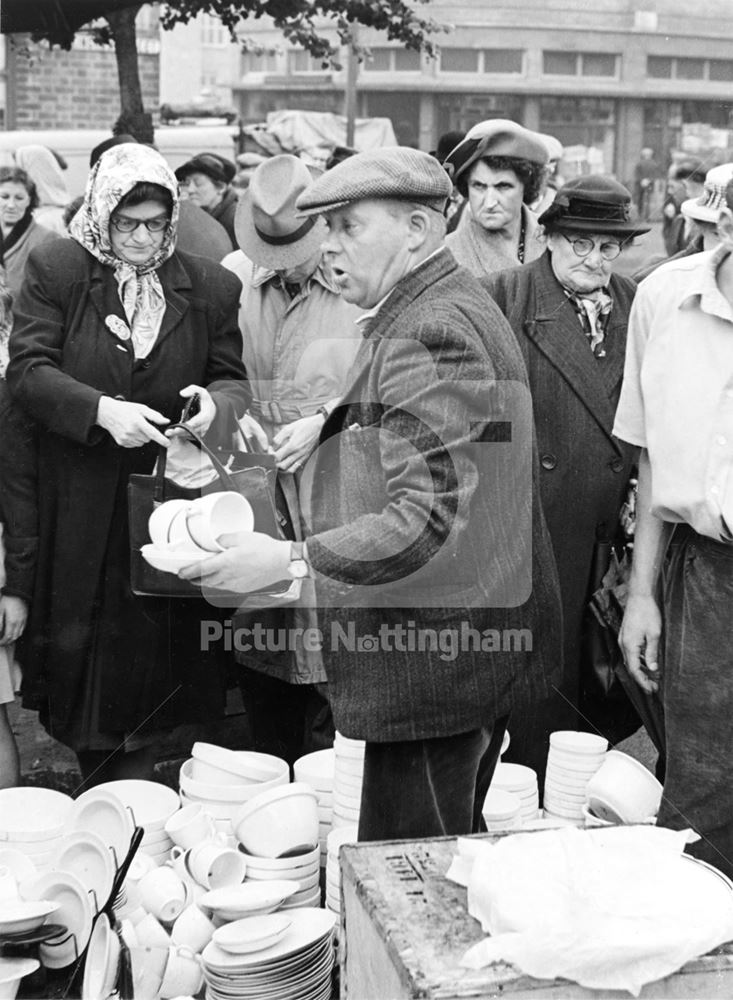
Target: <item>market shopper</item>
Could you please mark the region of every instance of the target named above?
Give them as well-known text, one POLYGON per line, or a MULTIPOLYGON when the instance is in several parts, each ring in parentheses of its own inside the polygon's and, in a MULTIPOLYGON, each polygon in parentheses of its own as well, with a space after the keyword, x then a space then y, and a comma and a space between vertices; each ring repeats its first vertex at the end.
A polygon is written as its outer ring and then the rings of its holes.
POLYGON ((237 244, 234 221, 238 200, 238 191, 231 185, 237 172, 236 165, 230 160, 218 154, 207 152, 201 152, 176 169, 175 173, 180 185, 182 200, 187 199, 206 212, 222 225, 231 240, 232 248, 236 248, 237 244))
POLYGON ((592 696, 584 685, 590 665, 583 635, 591 592, 598 583, 590 579, 599 558, 608 566, 611 545, 622 543, 619 513, 627 495, 637 450, 614 437, 612 427, 622 381, 629 313, 636 287, 632 280, 613 273, 634 237, 650 230, 630 219, 631 194, 623 185, 602 175, 585 175, 570 181, 556 194, 553 204, 540 216, 548 251, 533 263, 494 274, 484 284, 514 329, 527 365, 537 431, 542 501, 557 561, 563 605, 564 639, 564 672, 562 682, 545 703, 529 706, 514 730, 508 759, 529 765, 544 776, 550 732, 561 729, 599 729, 615 743, 639 725, 628 703, 612 704, 592 696))
POLYGON ((532 261, 543 254, 544 246, 537 238, 537 221, 528 207, 539 197, 549 156, 547 147, 539 135, 509 120, 491 119, 474 126, 448 156, 444 164, 459 192, 469 202, 455 231, 446 237, 446 243, 458 262, 478 277, 487 276, 499 270, 532 261))
POLYGON ((15 149, 15 164, 26 171, 36 188, 38 199, 38 204, 34 211, 34 218, 38 223, 62 236, 66 235, 63 219, 63 211, 70 199, 63 172, 56 157, 51 150, 44 146, 36 144, 31 144, 15 149))
POLYGON ((640 285, 630 316, 625 374, 613 433, 641 449, 638 514, 632 575, 620 640, 630 672, 646 692, 660 691, 664 709, 667 760, 664 795, 657 824, 678 829, 693 827, 703 838, 688 849, 731 876, 733 872, 733 790, 729 772, 733 694, 730 667, 733 628, 733 460, 731 425, 733 386, 733 183, 728 184, 717 224, 720 241, 717 249, 663 264, 640 285))
POLYGON ((477 827, 477 816, 497 759, 506 722, 515 702, 546 696, 553 669, 561 664, 558 587, 551 547, 540 508, 533 449, 531 409, 523 361, 511 329, 477 281, 444 249, 444 208, 452 185, 435 158, 413 149, 398 147, 357 154, 316 180, 299 198, 296 206, 307 216, 325 214, 329 231, 323 249, 344 299, 366 310, 363 341, 341 404, 328 418, 308 474, 312 476, 310 528, 305 545, 278 541, 255 532, 227 553, 180 572, 213 587, 243 593, 291 576, 314 574, 328 683, 336 729, 366 743, 359 839, 406 838, 469 832, 477 827))
POLYGON ((13 299, 17 298, 24 278, 27 260, 31 251, 42 244, 60 238, 55 232, 42 225, 34 219, 34 211, 38 204, 38 196, 34 184, 25 171, 18 167, 0 167, 0 256, 6 272, 7 285, 13 299))
POLYGON ((17 302, 7 379, 16 406, 37 424, 38 451, 30 459, 25 448, 0 465, 3 481, 3 513, 9 523, 37 525, 37 538, 26 537, 27 555, 21 566, 8 569, 8 587, 19 587, 17 574, 33 563, 32 599, 22 655, 24 705, 37 709, 48 732, 76 751, 84 778, 89 784, 118 777, 151 777, 160 733, 180 723, 219 718, 223 710, 222 664, 214 652, 200 650, 200 618, 211 618, 211 608, 203 602, 134 596, 131 590, 127 490, 130 473, 151 473, 168 423, 177 421, 186 398, 197 392, 202 406, 189 425, 200 433, 221 429, 224 441, 234 422, 223 418, 248 402, 237 320, 239 281, 217 264, 175 252, 178 199, 176 179, 160 154, 146 146, 124 143, 105 152, 89 175, 84 204, 71 225, 70 237, 37 249, 29 259, 26 281, 17 302))
MULTIPOLYGON (((303 527, 299 492, 303 466, 316 445, 325 420, 338 403, 362 335, 355 321, 362 311, 344 300, 320 252, 327 228, 321 218, 298 218, 294 203, 312 180, 310 170, 300 158, 286 154, 267 159, 256 168, 238 207, 235 226, 240 249, 222 261, 242 282, 239 317, 244 347, 243 359, 254 394, 243 429, 267 451, 271 451, 278 465, 278 481, 292 539, 303 539, 303 527)), ((305 581, 299 604, 238 615, 237 627, 261 622, 275 635, 278 628, 294 629, 295 641, 284 648, 237 651, 237 676, 256 750, 273 753, 292 762, 302 755, 332 745, 334 735, 322 653, 306 644, 303 630, 317 627, 312 581, 305 581)))

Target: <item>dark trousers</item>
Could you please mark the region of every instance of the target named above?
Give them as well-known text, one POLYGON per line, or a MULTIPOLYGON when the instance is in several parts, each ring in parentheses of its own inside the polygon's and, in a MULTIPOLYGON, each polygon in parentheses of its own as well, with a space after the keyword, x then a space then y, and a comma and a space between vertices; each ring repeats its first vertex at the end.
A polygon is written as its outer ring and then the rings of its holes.
POLYGON ((733 547, 702 537, 687 527, 675 530, 665 570, 663 585, 663 614, 664 630, 662 681, 667 758, 664 794, 657 825, 678 829, 691 827, 703 838, 688 851, 733 877, 733 783, 730 772, 733 752, 733 547))
POLYGON ((252 736, 252 749, 280 757, 292 764, 301 756, 314 751, 331 747, 334 740, 334 728, 326 684, 292 684, 240 665, 237 669, 237 678, 252 736))
POLYGON ((359 840, 414 839, 437 836, 470 834, 481 829, 481 810, 499 755, 507 721, 506 717, 489 727, 447 737, 410 741, 366 744, 359 830, 359 840))

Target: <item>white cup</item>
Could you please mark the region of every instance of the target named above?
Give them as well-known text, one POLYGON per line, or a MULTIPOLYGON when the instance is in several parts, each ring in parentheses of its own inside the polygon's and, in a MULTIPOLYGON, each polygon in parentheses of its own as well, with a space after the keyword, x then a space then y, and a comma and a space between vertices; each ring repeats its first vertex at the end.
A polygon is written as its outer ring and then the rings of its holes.
POLYGON ((135 1000, 156 1000, 160 993, 163 975, 167 965, 170 945, 163 948, 129 947, 135 1000))
POLYGON ((191 501, 176 499, 162 503, 154 509, 149 518, 148 525, 149 534, 152 542, 157 546, 167 546, 172 539, 170 533, 172 522, 182 513, 188 510, 191 501))
POLYGON ((138 882, 147 872, 155 870, 158 867, 152 857, 142 850, 138 850, 129 867, 126 878, 126 883, 133 882, 138 882))
POLYGON ((171 946, 168 953, 168 957, 160 989, 160 996, 166 1000, 180 996, 193 996, 201 990, 203 983, 203 972, 200 958, 188 948, 171 946))
POLYGON ((155 948, 166 948, 170 946, 171 941, 170 936, 153 914, 147 913, 133 928, 135 937, 140 945, 144 947, 155 948))
POLYGON ((222 536, 252 531, 254 526, 254 515, 250 504, 242 495, 232 492, 219 492, 208 494, 193 501, 186 517, 188 533, 195 544, 209 551, 222 551, 225 547, 220 540, 222 536))
POLYGON ((215 930, 214 924, 198 906, 194 904, 186 907, 175 921, 171 930, 171 941, 178 946, 185 946, 197 953, 201 952, 210 941, 215 930))
POLYGON ((217 834, 213 818, 199 803, 192 803, 175 812, 165 823, 165 830, 175 845, 186 850, 202 842, 213 838, 217 834))
POLYGON ((186 902, 186 890, 185 886, 177 874, 169 867, 163 866, 145 874, 140 880, 138 884, 142 906, 151 914, 158 919, 166 923, 172 923, 179 915, 183 909, 186 902))
POLYGON ((210 889, 239 884, 244 880, 246 869, 246 860, 243 854, 236 850, 215 842, 207 842, 198 845, 191 850, 188 860, 190 871, 198 883, 210 889))

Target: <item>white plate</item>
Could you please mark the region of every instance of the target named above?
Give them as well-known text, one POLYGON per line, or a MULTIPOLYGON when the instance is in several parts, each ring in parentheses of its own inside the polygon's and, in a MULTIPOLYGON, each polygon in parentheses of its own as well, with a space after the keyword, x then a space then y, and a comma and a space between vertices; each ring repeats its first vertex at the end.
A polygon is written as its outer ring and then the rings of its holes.
POLYGON ((229 923, 215 931, 212 939, 220 947, 231 954, 245 954, 271 947, 281 940, 290 926, 291 922, 290 918, 280 913, 245 918, 229 923))
POLYGON ((82 994, 82 1000, 105 1000, 110 994, 117 976, 120 951, 120 944, 116 933, 112 931, 106 914, 100 913, 97 919, 89 943, 85 960, 82 994))
POLYGON ((156 830, 163 830, 165 823, 170 816, 180 808, 178 793, 165 785, 155 781, 127 779, 104 783, 96 787, 114 794, 132 813, 136 824, 144 828, 146 836, 156 830))
POLYGON ((290 910, 289 914, 292 922, 286 933, 278 943, 264 950, 244 955, 233 955, 225 951, 212 941, 207 945, 202 954, 202 959, 206 967, 225 972, 238 969, 252 970, 257 966, 275 962, 296 954, 321 940, 331 933, 336 924, 336 915, 325 910, 311 907, 290 910))
POLYGON ((0 789, 0 841, 11 841, 15 847, 20 843, 52 840, 63 833, 64 825, 73 805, 72 797, 50 789, 28 786, 0 789))
POLYGON ((84 793, 75 801, 73 810, 68 823, 69 832, 80 831, 90 831, 96 833, 106 845, 114 851, 115 864, 119 866, 128 853, 134 829, 132 817, 118 797, 98 786, 84 793))
POLYGON ((36 929, 46 922, 46 918, 60 909, 60 903, 54 900, 36 899, 19 899, 15 900, 4 900, 0 906, 0 934, 16 934, 36 929))
POLYGON ((177 547, 163 548, 150 543, 142 546, 140 551, 145 561, 154 568, 161 571, 176 574, 181 569, 187 566, 196 565, 213 557, 215 553, 202 554, 203 551, 177 547))
POLYGON ((27 958, 2 958, 0 962, 0 996, 16 995, 10 991, 15 987, 16 982, 38 970, 41 964, 35 959, 27 958))
POLYGON ((53 921, 65 926, 68 930, 58 938, 52 940, 60 943, 44 943, 40 945, 40 956, 42 964, 49 968, 64 968, 82 954, 88 943, 92 926, 92 907, 89 894, 77 877, 69 872, 50 872, 41 876, 29 885, 24 885, 23 890, 25 897, 61 903, 53 921))
POLYGON ((95 893, 99 910, 105 906, 111 892, 114 880, 115 868, 111 851, 102 838, 92 832, 79 831, 64 836, 51 862, 51 867, 56 870, 70 872, 75 875, 86 889, 95 893))
POLYGON ((7 849, 0 849, 0 867, 7 867, 18 883, 19 884, 29 878, 34 877, 37 873, 36 866, 33 860, 25 853, 17 849, 5 848, 7 849))
POLYGON ((298 882, 290 880, 276 880, 272 881, 244 883, 237 886, 220 888, 204 894, 197 903, 211 910, 217 915, 230 920, 235 920, 250 915, 267 913, 276 909, 288 898, 298 892, 299 888, 298 882))

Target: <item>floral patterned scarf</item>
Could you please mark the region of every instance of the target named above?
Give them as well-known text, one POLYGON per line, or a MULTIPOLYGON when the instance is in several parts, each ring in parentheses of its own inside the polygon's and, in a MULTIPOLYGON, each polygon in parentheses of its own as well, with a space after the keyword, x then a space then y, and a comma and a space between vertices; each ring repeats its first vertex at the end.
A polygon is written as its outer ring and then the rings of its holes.
POLYGON ((174 253, 179 209, 178 187, 174 174, 162 156, 150 147, 134 143, 126 143, 109 148, 99 159, 89 174, 83 203, 69 227, 70 235, 102 264, 113 268, 117 282, 119 294, 130 328, 135 357, 146 357, 156 341, 166 306, 163 288, 155 271, 174 253), (173 201, 171 221, 158 251, 142 265, 136 265, 120 260, 113 251, 109 236, 110 218, 122 198, 137 184, 142 182, 156 184, 170 191, 173 201))

